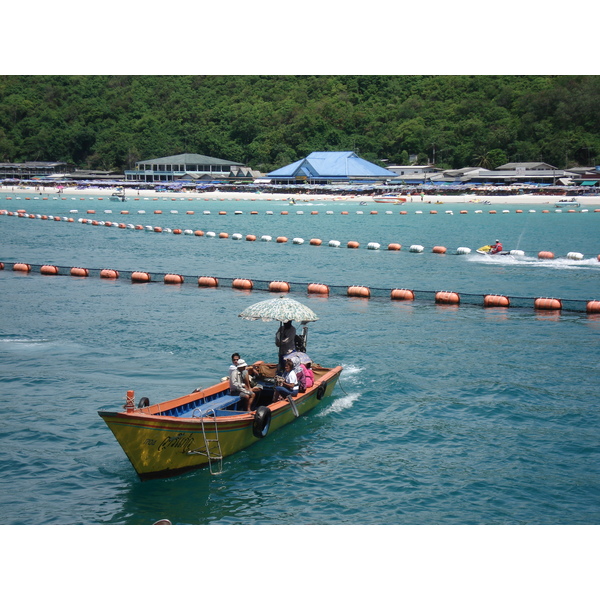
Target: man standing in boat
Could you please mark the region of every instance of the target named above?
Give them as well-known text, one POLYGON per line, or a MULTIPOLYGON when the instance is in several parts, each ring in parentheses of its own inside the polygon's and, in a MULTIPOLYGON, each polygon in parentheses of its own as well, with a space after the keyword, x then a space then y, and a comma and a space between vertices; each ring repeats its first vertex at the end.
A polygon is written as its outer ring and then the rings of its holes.
POLYGON ((295 345, 296 329, 292 324, 291 320, 284 323, 282 327, 281 325, 276 333, 275 342, 279 349, 279 368, 283 371, 285 362, 283 357, 295 350, 295 345))

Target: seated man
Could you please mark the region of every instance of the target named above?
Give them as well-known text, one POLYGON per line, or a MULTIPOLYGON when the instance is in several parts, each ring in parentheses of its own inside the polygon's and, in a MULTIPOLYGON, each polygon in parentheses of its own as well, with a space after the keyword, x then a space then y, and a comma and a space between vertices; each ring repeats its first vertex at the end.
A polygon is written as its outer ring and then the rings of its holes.
POLYGON ((286 358, 284 368, 284 373, 282 377, 277 377, 275 390, 273 400, 275 402, 279 400, 286 399, 290 396, 295 396, 298 394, 299 388, 298 380, 295 372, 292 360, 286 358))
POLYGON ((237 368, 233 370, 230 370, 229 378, 230 386, 229 393, 233 396, 240 396, 240 398, 246 400, 246 410, 250 411, 252 403, 255 397, 255 394, 250 387, 248 376, 245 372, 247 365, 245 361, 241 358, 237 360, 237 368))

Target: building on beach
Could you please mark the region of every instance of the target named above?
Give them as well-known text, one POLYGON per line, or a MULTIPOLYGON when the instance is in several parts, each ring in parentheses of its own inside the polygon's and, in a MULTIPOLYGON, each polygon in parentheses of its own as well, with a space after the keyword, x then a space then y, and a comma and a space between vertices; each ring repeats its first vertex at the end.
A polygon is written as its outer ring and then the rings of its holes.
POLYGON ((243 163, 196 154, 185 153, 176 155, 140 161, 136 162, 135 169, 124 171, 125 181, 132 182, 169 182, 181 180, 208 181, 230 178, 236 178, 243 177, 252 178, 252 173, 243 163))
POLYGON ((57 178, 61 177, 68 173, 73 169, 73 165, 64 162, 27 161, 22 163, 0 163, 0 179, 29 180, 48 177, 57 178))
POLYGON ((386 181, 396 177, 396 173, 388 169, 383 168, 361 158, 354 152, 347 151, 345 152, 313 152, 305 158, 266 174, 265 178, 259 181, 266 183, 282 184, 295 183, 318 184, 327 184, 345 182, 366 182, 370 183, 386 181))

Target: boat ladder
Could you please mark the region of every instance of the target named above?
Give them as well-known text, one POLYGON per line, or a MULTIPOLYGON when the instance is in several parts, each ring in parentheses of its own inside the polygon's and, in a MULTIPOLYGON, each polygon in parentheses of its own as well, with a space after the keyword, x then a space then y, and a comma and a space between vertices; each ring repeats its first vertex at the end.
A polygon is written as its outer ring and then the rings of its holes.
POLYGON ((202 455, 207 457, 210 473, 214 475, 222 473, 222 465, 223 457, 218 435, 218 430, 216 416, 216 412, 212 409, 206 412, 206 417, 212 417, 212 421, 214 425, 214 437, 207 437, 207 433, 205 427, 205 416, 203 416, 199 409, 194 409, 192 416, 200 419, 204 444, 204 448, 199 448, 186 452, 191 455, 202 455))

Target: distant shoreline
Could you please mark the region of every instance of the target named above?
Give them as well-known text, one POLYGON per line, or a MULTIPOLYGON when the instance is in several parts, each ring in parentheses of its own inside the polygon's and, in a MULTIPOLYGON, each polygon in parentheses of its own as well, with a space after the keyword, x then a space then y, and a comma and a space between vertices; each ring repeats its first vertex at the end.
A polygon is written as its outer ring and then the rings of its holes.
MULTIPOLYGON (((218 191, 206 192, 189 191, 181 192, 125 189, 125 193, 127 200, 146 199, 189 201, 195 200, 216 201, 271 201, 289 204, 292 199, 298 206, 308 202, 366 203, 373 207, 379 207, 383 210, 387 207, 400 206, 401 204, 375 202, 373 196, 366 195, 344 196, 333 194, 297 194, 274 192, 255 193, 251 192, 222 192, 218 191)), ((494 204, 553 205, 558 201, 573 198, 583 206, 600 206, 600 195, 586 196, 535 194, 531 193, 511 195, 478 195, 474 194, 456 195, 446 195, 438 193, 434 195, 418 195, 400 194, 407 199, 406 205, 433 204, 439 203, 448 204, 470 204, 486 206, 485 201, 494 204)), ((37 191, 35 186, 20 188, 16 186, 0 186, 0 193, 11 194, 22 196, 26 194, 37 195, 59 195, 69 197, 94 196, 108 200, 117 188, 97 188, 79 189, 65 188, 61 194, 58 188, 45 188, 37 191)))

